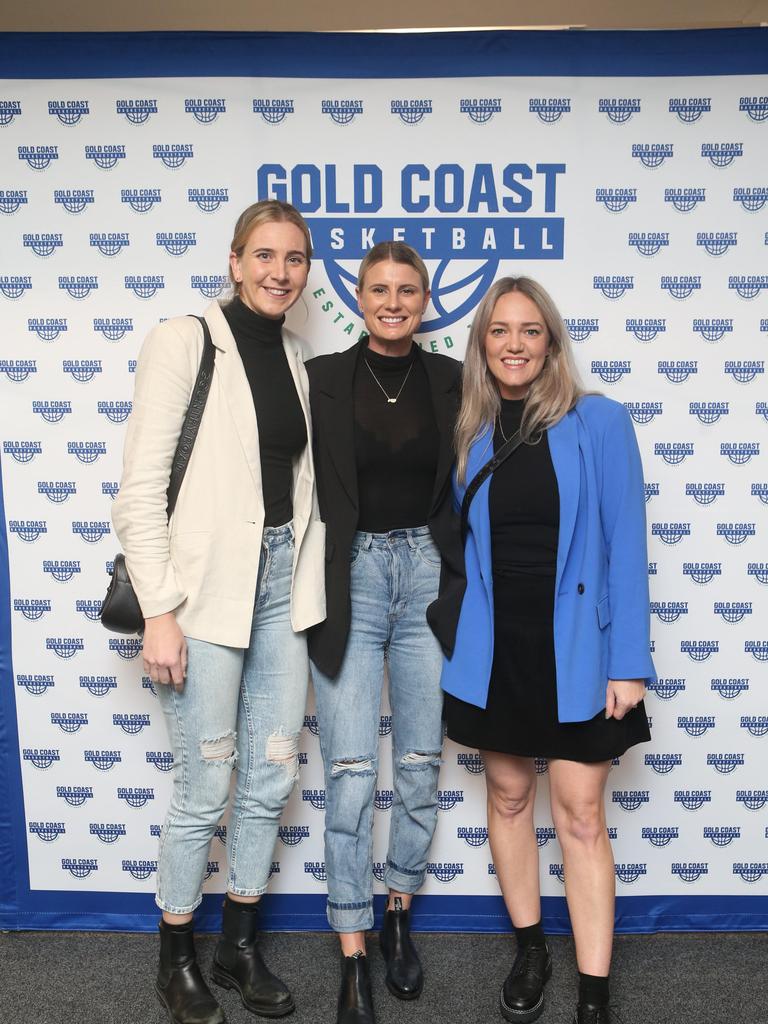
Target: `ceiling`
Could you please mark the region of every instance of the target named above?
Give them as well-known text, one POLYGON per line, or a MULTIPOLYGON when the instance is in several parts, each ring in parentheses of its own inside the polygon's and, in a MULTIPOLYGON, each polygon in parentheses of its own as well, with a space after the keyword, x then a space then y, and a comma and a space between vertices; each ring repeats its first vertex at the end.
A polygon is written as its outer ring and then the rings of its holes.
POLYGON ((608 29, 710 28, 768 24, 768 0, 646 0, 643 5, 618 4, 613 0, 541 0, 534 4, 511 0, 427 0, 395 0, 367 5, 349 0, 321 4, 314 0, 295 0, 281 4, 228 0, 219 7, 208 0, 136 0, 120 3, 106 3, 102 0, 77 0, 73 5, 56 0, 27 0, 23 3, 6 4, 0 12, 0 31, 143 31, 190 30, 225 31, 347 31, 461 28, 518 28, 577 27, 608 29))

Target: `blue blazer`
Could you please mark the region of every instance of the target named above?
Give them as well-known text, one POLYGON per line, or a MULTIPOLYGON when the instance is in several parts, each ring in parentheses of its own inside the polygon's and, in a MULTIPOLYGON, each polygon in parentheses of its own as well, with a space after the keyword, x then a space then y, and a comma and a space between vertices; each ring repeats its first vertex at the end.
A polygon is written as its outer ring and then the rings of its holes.
MULTIPOLYGON (((548 441, 559 490, 560 513, 554 608, 554 635, 559 722, 587 721, 605 707, 607 679, 655 678, 650 651, 648 574, 644 486, 641 460, 631 420, 624 406, 600 395, 583 396, 574 408, 548 431, 548 441)), ((482 708, 486 706, 494 648, 493 589, 489 508, 490 478, 483 483, 470 506, 465 551, 466 584, 452 656, 444 658, 442 688, 462 700, 482 708)), ((470 481, 492 454, 492 435, 490 427, 470 446, 466 481, 470 481)), ((454 476, 454 496, 460 508, 466 486, 459 486, 454 476)))

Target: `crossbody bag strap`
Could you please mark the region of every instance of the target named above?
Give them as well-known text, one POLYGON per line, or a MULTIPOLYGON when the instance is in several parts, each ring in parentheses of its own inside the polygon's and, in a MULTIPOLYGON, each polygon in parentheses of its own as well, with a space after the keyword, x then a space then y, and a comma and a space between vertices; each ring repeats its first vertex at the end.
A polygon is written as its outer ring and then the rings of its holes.
POLYGON ((204 317, 194 316, 200 322, 203 332, 203 350, 198 372, 173 459, 167 494, 167 513, 169 520, 173 512, 191 455, 211 386, 215 357, 215 350, 208 325, 204 317))
POLYGON ((484 464, 468 485, 463 498, 461 510, 461 525, 462 541, 465 541, 468 528, 468 521, 469 507, 475 495, 486 479, 523 443, 521 433, 518 429, 513 435, 504 442, 495 453, 493 457, 484 464))

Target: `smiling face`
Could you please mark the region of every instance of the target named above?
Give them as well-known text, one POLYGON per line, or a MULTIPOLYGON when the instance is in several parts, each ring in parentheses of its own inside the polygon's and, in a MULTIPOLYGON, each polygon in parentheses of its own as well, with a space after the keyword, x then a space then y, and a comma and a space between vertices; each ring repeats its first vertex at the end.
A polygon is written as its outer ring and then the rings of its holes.
POLYGON ((306 285, 309 267, 305 238, 299 227, 289 221, 272 221, 256 226, 251 232, 240 256, 233 252, 230 255, 230 265, 233 278, 239 285, 239 295, 244 304, 264 317, 279 320, 296 301, 306 285))
POLYGON ((429 291, 425 291, 419 272, 410 265, 383 259, 367 269, 361 286, 357 291, 358 304, 370 337, 369 348, 384 355, 406 355, 411 347, 413 335, 418 329, 429 299, 429 291))
POLYGON ((495 304, 485 338, 485 351, 488 368, 496 380, 502 399, 524 399, 530 385, 540 374, 544 366, 550 343, 549 333, 539 307, 527 296, 519 291, 512 291, 501 296, 495 304))

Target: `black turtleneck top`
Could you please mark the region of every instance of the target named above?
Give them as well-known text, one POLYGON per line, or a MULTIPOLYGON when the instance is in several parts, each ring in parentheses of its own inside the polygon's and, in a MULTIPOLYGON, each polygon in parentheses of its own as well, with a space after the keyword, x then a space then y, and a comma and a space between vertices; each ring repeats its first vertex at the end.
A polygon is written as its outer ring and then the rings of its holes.
POLYGON ((283 318, 276 320, 264 317, 252 310, 237 297, 222 309, 234 337, 252 393, 258 426, 263 498, 265 510, 264 526, 278 526, 289 522, 293 515, 292 496, 293 462, 303 451, 307 442, 306 426, 302 409, 282 342, 283 318))
POLYGON ((415 343, 406 357, 385 356, 362 347, 355 373, 353 392, 354 400, 355 448, 357 470, 359 506, 358 530, 380 533, 426 525, 428 519, 437 466, 439 438, 427 375, 415 343), (388 397, 397 398, 397 402, 389 402, 388 397))
MULTIPOLYGON (((558 542, 559 518, 559 491, 549 448, 547 434, 545 430, 536 444, 521 444, 492 475, 489 496, 493 576, 523 573, 555 577, 558 542)), ((502 400, 500 416, 494 431, 494 452, 519 428, 523 414, 524 400, 502 400)))

